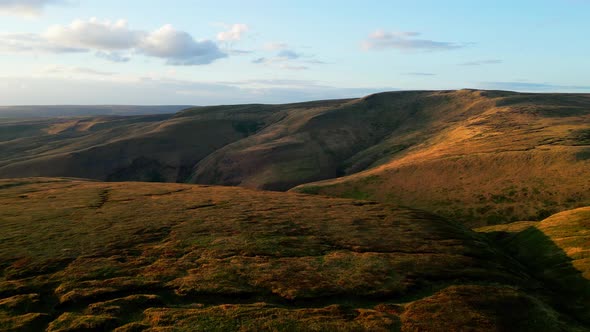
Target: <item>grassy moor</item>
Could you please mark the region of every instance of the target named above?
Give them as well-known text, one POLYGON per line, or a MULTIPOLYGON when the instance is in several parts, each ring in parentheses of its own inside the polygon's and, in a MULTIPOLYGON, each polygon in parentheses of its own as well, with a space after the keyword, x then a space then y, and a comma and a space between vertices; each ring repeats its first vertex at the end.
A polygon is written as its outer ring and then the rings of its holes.
POLYGON ((0 0, 0 332, 590 332, 590 41, 590 0, 509 1, 419 0, 344 1, 340 0, 0 0))
POLYGON ((370 201, 200 185, 129 182, 101 182, 67 178, 22 178, 0 180, 0 218, 3 227, 0 236, 0 329, 8 331, 33 330, 62 331, 108 330, 125 331, 231 331, 513 331, 586 331, 590 323, 587 301, 589 292, 590 215, 587 207, 563 212, 539 222, 481 228, 473 231, 456 222, 419 210, 370 201))
POLYGON ((358 99, 325 101, 278 105, 260 105, 256 104, 191 108, 172 115, 118 116, 36 119, 0 121, 0 177, 59 176, 87 178, 110 181, 150 181, 226 185, 277 191, 289 191, 392 203, 425 210, 474 227, 528 220, 538 221, 558 212, 590 205, 590 94, 530 94, 499 91, 460 90, 455 91, 418 91, 381 93, 358 99))

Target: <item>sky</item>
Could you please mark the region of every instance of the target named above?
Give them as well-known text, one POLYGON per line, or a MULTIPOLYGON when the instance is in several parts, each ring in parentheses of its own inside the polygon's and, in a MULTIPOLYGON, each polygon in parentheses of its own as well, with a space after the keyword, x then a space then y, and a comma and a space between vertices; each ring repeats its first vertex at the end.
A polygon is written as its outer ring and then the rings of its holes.
POLYGON ((0 0, 0 105, 113 104, 155 105, 172 104, 206 105, 248 103, 281 103, 323 99, 359 97, 376 92, 398 90, 493 89, 538 92, 590 92, 590 0, 498 0, 494 1, 432 0, 397 1, 299 0, 166 0, 0 0))

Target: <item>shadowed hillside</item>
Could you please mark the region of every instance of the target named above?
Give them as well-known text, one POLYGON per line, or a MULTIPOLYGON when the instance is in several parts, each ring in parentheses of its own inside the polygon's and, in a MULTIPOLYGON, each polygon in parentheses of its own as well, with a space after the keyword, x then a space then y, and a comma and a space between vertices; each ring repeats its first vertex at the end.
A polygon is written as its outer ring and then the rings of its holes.
POLYGON ((0 118, 21 119, 19 118, 62 117, 98 116, 103 115, 124 115, 128 116, 133 115, 164 114, 169 113, 174 113, 192 106, 174 105, 151 106, 115 105, 96 105, 92 106, 84 105, 53 105, 51 106, 0 106, 0 118))
POLYGON ((556 214, 538 223, 522 223, 484 227, 477 230, 487 233, 494 241, 502 246, 506 252, 526 266, 538 279, 542 280, 560 294, 558 305, 562 307, 569 307, 571 311, 576 311, 578 316, 587 323, 590 323, 590 305, 588 305, 590 297, 590 207, 585 207, 556 214))
POLYGON ((0 328, 60 331, 91 329, 143 330, 149 327, 215 331, 330 330, 357 331, 449 331, 466 328, 481 331, 584 331, 584 325, 566 308, 554 306, 554 294, 544 291, 545 280, 532 275, 523 264, 494 249, 484 237, 460 225, 421 211, 369 202, 286 193, 260 192, 237 188, 174 184, 106 183, 54 178, 0 180, 0 219, 2 226, 0 237, 0 328))
MULTIPOLYGON (((161 115, 126 117, 111 116, 0 121, 0 177, 25 176, 61 176, 80 177, 114 181, 131 180, 165 182, 184 182, 190 175, 192 167, 201 159, 231 142, 238 141, 279 120, 283 115, 280 110, 314 107, 315 103, 273 106, 267 105, 251 105, 200 107, 172 115, 161 115)), ((319 102, 329 105, 339 102, 319 102)))
POLYGON ((389 202, 422 209, 474 226, 505 223, 520 220, 541 220, 553 213, 590 204, 590 96, 582 94, 526 94, 498 91, 461 90, 457 91, 416 91, 381 93, 354 100, 340 100, 278 105, 240 105, 191 108, 173 115, 125 117, 94 117, 0 122, 0 177, 45 176, 70 176, 112 181, 129 181, 185 182, 226 185, 281 191, 292 190, 305 193, 389 202))
POLYGON ((205 111, 190 117, 180 117, 174 118, 170 115, 127 117, 99 117, 68 119, 31 120, 26 122, 5 122, 0 125, 0 134, 5 139, 0 144, 0 173, 4 175, 25 175, 29 176, 54 175, 93 178, 103 180, 129 180, 175 182, 181 182, 189 175, 192 165, 202 158, 229 143, 240 139, 250 134, 248 126, 254 123, 262 126, 273 112, 242 113, 236 112, 227 117, 205 111))

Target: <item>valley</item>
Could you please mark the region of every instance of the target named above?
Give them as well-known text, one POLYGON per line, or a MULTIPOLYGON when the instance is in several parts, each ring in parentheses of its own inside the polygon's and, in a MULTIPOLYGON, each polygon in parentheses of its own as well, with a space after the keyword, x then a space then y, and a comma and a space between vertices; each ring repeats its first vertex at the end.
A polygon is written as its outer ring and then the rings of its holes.
POLYGON ((358 99, 322 101, 295 104, 267 105, 254 104, 189 108, 173 115, 117 116, 62 118, 0 122, 0 177, 61 176, 87 178, 105 181, 149 181, 225 185, 276 191, 286 191, 389 202, 421 209, 476 227, 525 220, 540 220, 560 211, 590 205, 590 140, 590 96, 582 94, 528 94, 499 91, 459 90, 455 91, 415 91, 382 93, 358 99))
POLYGON ((162 331, 460 331, 587 331, 590 327, 590 123, 590 94, 528 94, 502 91, 460 90, 387 92, 361 98, 274 105, 258 104, 193 107, 172 114, 108 115, 3 118, 0 127, 0 331, 162 331))

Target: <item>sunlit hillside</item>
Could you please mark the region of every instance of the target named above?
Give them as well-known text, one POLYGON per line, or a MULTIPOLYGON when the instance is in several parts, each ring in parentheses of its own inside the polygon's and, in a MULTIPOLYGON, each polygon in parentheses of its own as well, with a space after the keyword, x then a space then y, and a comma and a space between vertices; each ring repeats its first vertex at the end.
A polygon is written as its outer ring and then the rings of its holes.
POLYGON ((112 116, 0 121, 0 176, 5 178, 29 176, 63 176, 115 181, 183 182, 237 186, 278 191, 294 190, 299 192, 393 203, 426 210, 475 227, 521 220, 540 220, 554 213, 590 204, 590 96, 583 94, 526 94, 496 91, 461 90, 457 91, 426 91, 382 93, 358 99, 275 105, 256 104, 191 108, 173 115, 160 115, 117 117, 112 116))

